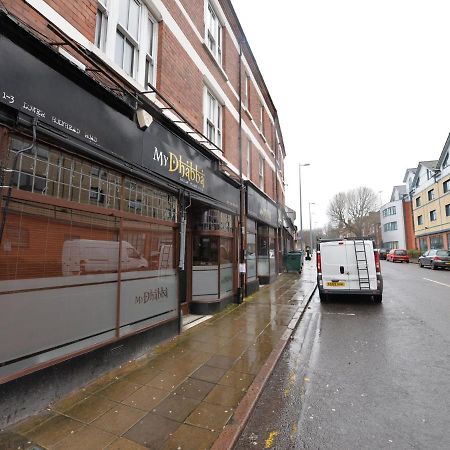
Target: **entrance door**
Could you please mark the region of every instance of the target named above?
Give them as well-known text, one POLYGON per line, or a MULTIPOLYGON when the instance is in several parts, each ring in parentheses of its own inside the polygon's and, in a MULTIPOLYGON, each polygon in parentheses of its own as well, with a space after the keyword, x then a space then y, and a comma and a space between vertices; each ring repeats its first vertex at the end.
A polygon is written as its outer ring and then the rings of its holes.
POLYGON ((182 314, 185 315, 189 314, 189 306, 192 301, 192 231, 187 228, 186 235, 185 265, 185 270, 180 272, 180 298, 182 314))

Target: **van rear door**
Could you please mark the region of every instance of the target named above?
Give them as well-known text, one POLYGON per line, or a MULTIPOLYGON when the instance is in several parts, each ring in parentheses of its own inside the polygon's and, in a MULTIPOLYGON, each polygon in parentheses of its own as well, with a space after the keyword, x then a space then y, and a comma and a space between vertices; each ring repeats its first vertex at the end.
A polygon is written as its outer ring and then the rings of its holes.
POLYGON ((361 241, 356 241, 356 245, 359 251, 365 248, 365 253, 358 253, 359 265, 360 270, 358 270, 357 254, 355 250, 355 241, 345 241, 346 244, 347 262, 346 272, 348 272, 348 289, 353 290, 377 290, 377 283, 375 261, 373 245, 373 242, 369 240, 361 241), (367 278, 368 274, 370 288, 365 282, 360 287, 360 278, 367 278), (363 269, 367 267, 368 273, 363 269), (367 266, 366 265, 365 258, 367 259, 367 266))
POLYGON ((346 268, 347 266, 347 255, 345 241, 332 241, 328 242, 322 242, 320 245, 322 271, 323 289, 328 290, 347 290, 349 281, 346 268))

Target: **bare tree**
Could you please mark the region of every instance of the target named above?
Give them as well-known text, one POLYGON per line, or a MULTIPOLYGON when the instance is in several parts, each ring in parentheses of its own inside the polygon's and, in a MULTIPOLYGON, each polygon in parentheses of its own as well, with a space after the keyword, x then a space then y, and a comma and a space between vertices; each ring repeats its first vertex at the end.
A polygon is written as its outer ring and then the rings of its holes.
POLYGON ((351 233, 357 236, 361 236, 363 232, 365 223, 370 212, 375 210, 377 206, 377 198, 375 192, 367 187, 363 186, 351 190, 345 193, 341 192, 335 195, 330 202, 327 211, 329 217, 332 224, 341 231, 347 233, 351 233))

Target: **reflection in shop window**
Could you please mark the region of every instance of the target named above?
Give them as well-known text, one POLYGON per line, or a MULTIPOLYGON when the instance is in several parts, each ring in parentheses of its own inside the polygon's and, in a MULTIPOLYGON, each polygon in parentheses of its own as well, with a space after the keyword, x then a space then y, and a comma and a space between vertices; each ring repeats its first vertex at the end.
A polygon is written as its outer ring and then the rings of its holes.
POLYGON ((195 236, 194 239, 193 258, 193 262, 194 266, 215 265, 215 267, 218 263, 218 246, 219 238, 215 237, 195 236))

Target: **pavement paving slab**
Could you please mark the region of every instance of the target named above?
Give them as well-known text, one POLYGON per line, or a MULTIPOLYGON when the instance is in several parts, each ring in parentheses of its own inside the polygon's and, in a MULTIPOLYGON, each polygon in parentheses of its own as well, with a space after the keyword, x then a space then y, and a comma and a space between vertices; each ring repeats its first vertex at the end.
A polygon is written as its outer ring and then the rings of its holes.
POLYGON ((119 450, 140 450, 144 449, 165 450, 199 450, 213 448, 224 450, 230 448, 241 428, 236 426, 236 421, 245 421, 264 385, 264 381, 276 362, 292 323, 298 321, 315 287, 313 282, 315 274, 312 264, 307 265, 301 278, 296 274, 282 274, 272 285, 264 286, 240 305, 233 305, 180 335, 156 347, 152 353, 101 377, 76 392, 52 405, 40 414, 30 418, 0 433, 0 449, 30 448, 49 450, 94 450, 98 449, 119 450))

